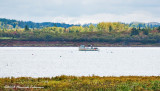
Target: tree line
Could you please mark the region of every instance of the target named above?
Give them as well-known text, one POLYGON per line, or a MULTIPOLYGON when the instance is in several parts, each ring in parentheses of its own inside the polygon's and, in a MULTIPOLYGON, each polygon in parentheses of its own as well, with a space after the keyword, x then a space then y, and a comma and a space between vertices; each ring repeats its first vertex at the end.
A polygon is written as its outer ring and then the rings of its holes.
POLYGON ((54 27, 52 26, 59 27, 66 27, 67 28, 73 26, 77 26, 79 25, 69 24, 61 23, 57 23, 47 22, 37 23, 30 21, 20 21, 8 19, 2 18, 0 18, 0 28, 12 29, 17 28, 15 29, 25 28, 26 24, 29 28, 36 28, 40 29, 46 27, 54 27))
POLYGON ((82 27, 84 26, 72 26, 67 28, 65 27, 59 27, 55 26, 51 27, 45 27, 41 29, 33 28, 29 28, 27 25, 23 28, 16 29, 16 28, 9 29, 3 28, 0 29, 0 37, 10 37, 11 39, 20 40, 39 41, 84 41, 91 42, 89 41, 102 42, 109 42, 111 43, 122 42, 126 43, 131 42, 152 43, 159 43, 160 37, 160 26, 158 27, 153 28, 147 27, 140 27, 140 26, 137 28, 133 27, 129 27, 129 25, 127 24, 122 23, 118 22, 101 22, 96 25, 91 24, 88 26, 82 27))

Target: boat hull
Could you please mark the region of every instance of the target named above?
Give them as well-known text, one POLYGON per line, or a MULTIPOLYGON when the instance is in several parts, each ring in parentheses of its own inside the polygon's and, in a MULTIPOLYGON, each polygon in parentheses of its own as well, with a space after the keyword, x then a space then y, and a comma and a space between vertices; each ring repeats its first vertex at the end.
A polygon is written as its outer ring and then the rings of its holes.
POLYGON ((86 47, 83 45, 82 44, 79 48, 79 51, 99 51, 99 49, 95 47, 90 46, 92 47, 86 47))
POLYGON ((79 51, 100 51, 97 49, 79 49, 79 51))

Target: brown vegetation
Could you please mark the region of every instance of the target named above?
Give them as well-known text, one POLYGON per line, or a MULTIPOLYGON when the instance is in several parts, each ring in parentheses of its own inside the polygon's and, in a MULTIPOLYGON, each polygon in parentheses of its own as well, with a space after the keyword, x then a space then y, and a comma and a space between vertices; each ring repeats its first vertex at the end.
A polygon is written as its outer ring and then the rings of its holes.
MULTIPOLYGON (((130 76, 112 77, 108 77, 90 76, 86 76, 79 77, 73 76, 69 76, 61 75, 63 76, 59 76, 50 78, 35 78, 25 77, 13 78, 15 77, 7 78, 0 78, 0 89, 3 91, 7 90, 9 89, 5 89, 4 86, 13 86, 17 85, 23 87, 43 87, 45 88, 40 90, 42 91, 159 91, 160 89, 160 77, 158 76, 136 76, 130 76)), ((34 89, 34 90, 39 91, 38 89, 34 89)), ((10 91, 14 90, 12 89, 10 89, 10 91)), ((21 90, 23 91, 25 89, 21 90)))
POLYGON ((159 47, 160 45, 159 43, 151 44, 144 44, 137 42, 131 43, 127 43, 127 44, 124 42, 116 43, 100 42, 76 42, 66 41, 68 42, 64 41, 28 41, 12 40, 0 40, 0 47, 77 47, 81 45, 81 44, 90 45, 96 46, 99 47, 159 47))

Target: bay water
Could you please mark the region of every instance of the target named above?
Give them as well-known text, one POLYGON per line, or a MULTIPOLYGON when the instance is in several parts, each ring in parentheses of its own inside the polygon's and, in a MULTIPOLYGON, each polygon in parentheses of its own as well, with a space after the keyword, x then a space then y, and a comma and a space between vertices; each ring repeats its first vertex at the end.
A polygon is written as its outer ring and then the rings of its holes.
POLYGON ((97 47, 101 50, 99 51, 80 51, 79 52, 78 47, 0 47, 0 77, 51 77, 63 75, 84 76, 90 76, 94 75, 101 76, 159 76, 160 74, 160 48, 158 47, 97 47))

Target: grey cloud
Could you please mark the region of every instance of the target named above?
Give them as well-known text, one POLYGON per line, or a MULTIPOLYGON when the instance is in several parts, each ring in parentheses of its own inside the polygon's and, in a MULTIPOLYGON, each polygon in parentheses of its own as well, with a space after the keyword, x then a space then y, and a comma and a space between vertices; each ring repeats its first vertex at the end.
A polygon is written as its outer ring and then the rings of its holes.
POLYGON ((160 8, 159 4, 160 2, 159 0, 0 0, 0 10, 1 16, 13 16, 17 17, 21 16, 28 17, 48 17, 46 16, 52 17, 63 16, 76 17, 84 15, 91 15, 105 13, 118 15, 127 14, 138 11, 145 11, 151 13, 156 16, 158 16, 160 13, 160 12, 158 12, 160 8))

